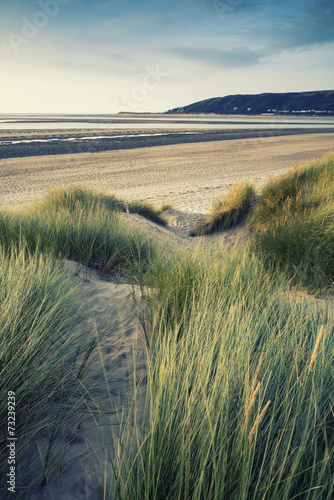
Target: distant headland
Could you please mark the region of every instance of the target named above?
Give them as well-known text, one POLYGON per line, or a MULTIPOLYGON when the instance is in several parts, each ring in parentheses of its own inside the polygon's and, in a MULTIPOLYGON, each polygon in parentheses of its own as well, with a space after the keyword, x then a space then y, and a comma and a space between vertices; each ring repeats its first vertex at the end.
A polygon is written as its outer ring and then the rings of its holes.
POLYGON ((172 109, 167 111, 168 114, 175 114, 179 113, 192 114, 198 114, 202 113, 209 114, 256 115, 279 115, 334 116, 334 90, 325 90, 321 91, 276 93, 248 94, 239 94, 212 98, 196 102, 192 104, 172 109))

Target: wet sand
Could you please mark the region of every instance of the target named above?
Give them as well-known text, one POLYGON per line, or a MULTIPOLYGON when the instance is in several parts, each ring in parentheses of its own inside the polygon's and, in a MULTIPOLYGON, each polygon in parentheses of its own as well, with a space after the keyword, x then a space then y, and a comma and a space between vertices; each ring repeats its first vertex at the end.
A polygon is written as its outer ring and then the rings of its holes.
POLYGON ((89 129, 71 130, 4 130, 0 131, 0 159, 52 155, 64 155, 82 153, 95 153, 118 150, 143 148, 166 145, 248 139, 257 139, 263 137, 275 137, 295 135, 326 134, 334 135, 334 128, 292 129, 284 128, 284 123, 281 128, 269 127, 265 129, 223 129, 211 130, 190 128, 186 129, 161 128, 113 129, 98 128, 94 130, 89 129))
POLYGON ((284 171, 298 163, 322 156, 334 149, 334 134, 300 135, 180 144, 101 152, 24 157, 4 159, 0 160, 0 205, 18 206, 40 199, 50 188, 62 185, 83 183, 110 191, 116 191, 119 196, 125 198, 141 198, 157 203, 166 200, 187 214, 203 214, 208 210, 214 198, 233 184, 241 180, 251 180, 260 186, 269 178, 284 171))

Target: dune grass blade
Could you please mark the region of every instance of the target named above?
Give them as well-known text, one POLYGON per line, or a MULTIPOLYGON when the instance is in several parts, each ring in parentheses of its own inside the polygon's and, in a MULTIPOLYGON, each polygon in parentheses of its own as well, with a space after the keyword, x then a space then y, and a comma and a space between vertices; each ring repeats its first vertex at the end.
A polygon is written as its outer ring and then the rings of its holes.
POLYGON ((252 184, 242 182, 233 186, 226 195, 221 196, 215 200, 212 210, 208 216, 203 219, 190 235, 194 236, 200 236, 229 229, 245 219, 245 218, 251 209, 255 199, 255 190, 252 184))

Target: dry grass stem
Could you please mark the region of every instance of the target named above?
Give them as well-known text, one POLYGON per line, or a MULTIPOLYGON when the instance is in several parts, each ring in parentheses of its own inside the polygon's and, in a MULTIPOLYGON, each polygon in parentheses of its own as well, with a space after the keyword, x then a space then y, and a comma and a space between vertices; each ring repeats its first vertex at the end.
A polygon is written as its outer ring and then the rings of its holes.
POLYGON ((249 435, 249 443, 251 443, 257 427, 259 426, 263 419, 271 402, 270 400, 269 400, 263 409, 261 413, 256 420, 256 421, 253 426, 249 435))
POLYGON ((310 362, 308 369, 308 372, 309 374, 315 361, 317 356, 321 341, 323 336, 324 330, 324 325, 321 325, 321 326, 318 333, 317 339, 315 345, 310 362))

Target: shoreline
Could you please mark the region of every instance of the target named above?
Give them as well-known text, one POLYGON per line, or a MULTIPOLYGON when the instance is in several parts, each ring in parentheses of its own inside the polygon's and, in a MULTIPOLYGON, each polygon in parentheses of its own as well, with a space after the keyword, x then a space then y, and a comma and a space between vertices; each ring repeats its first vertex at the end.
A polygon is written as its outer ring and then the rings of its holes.
POLYGON ((322 134, 334 134, 334 130, 326 128, 317 129, 275 129, 270 127, 265 129, 241 130, 232 129, 218 130, 198 130, 190 128, 186 130, 164 129, 139 129, 113 130, 109 129, 87 130, 69 130, 61 131, 51 130, 39 131, 35 130, 23 131, 3 130, 0 134, 0 159, 19 158, 37 156, 48 156, 87 153, 99 153, 108 151, 129 150, 134 149, 197 143, 206 143, 211 142, 291 136, 322 134), (12 141, 37 141, 35 142, 22 142, 15 144, 5 143, 12 141))

